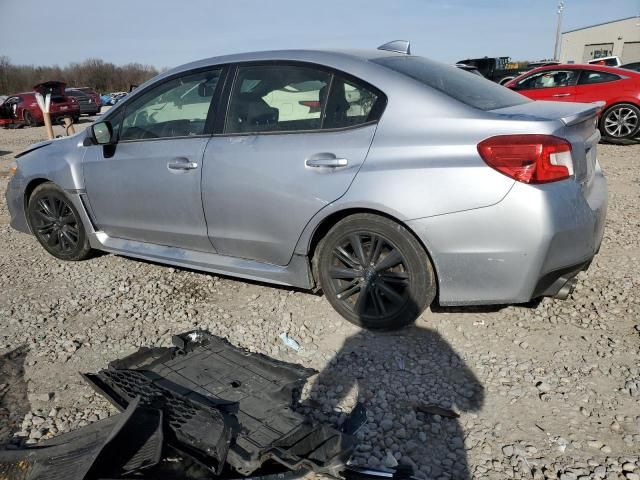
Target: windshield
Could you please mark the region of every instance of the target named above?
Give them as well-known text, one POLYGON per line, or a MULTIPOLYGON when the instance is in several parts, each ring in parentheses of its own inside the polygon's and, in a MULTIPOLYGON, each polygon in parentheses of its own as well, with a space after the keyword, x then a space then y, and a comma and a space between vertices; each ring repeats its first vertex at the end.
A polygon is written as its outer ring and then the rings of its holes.
POLYGON ((455 99, 472 107, 483 110, 490 110, 508 107, 530 102, 526 97, 488 80, 455 67, 432 61, 422 57, 408 56, 391 56, 372 60, 372 61, 410 77, 455 99))

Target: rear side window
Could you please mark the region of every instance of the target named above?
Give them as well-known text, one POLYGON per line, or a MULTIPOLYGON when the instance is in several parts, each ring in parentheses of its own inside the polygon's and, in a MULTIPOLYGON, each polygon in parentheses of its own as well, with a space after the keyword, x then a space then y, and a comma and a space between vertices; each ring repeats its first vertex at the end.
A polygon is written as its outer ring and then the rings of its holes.
POLYGON ((301 66, 288 66, 267 65, 239 67, 231 96, 225 129, 226 133, 245 133, 275 131, 288 131, 320 129, 322 112, 324 108, 331 77, 329 73, 301 66))
POLYGON ((512 106, 532 101, 519 94, 477 75, 470 75, 458 68, 432 61, 422 57, 406 56, 391 56, 372 60, 372 61, 408 76, 461 102, 478 109, 485 110, 490 110, 512 106))
POLYGON ((581 85, 593 84, 610 82, 615 81, 621 78, 617 75, 606 72, 598 71, 592 71, 586 70, 581 72, 578 84, 581 85))
POLYGON ((531 89, 554 88, 573 86, 576 84, 579 71, 577 70, 546 70, 541 72, 536 73, 521 80, 516 85, 516 89, 531 89))
POLYGON ((254 133, 308 131, 358 126, 379 119, 385 104, 383 94, 365 86, 362 82, 310 66, 302 65, 251 65, 253 66, 239 66, 231 95, 225 127, 225 133, 254 133))
POLYGON ((365 87, 336 76, 333 81, 330 97, 327 102, 325 118, 323 128, 340 128, 358 125, 371 121, 377 120, 381 113, 382 101, 380 95, 365 87))

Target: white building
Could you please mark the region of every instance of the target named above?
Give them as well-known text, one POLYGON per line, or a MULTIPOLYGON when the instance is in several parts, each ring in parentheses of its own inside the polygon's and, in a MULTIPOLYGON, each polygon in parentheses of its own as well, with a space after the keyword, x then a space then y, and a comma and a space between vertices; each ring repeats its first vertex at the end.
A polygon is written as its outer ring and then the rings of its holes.
POLYGON ((568 31, 562 33, 560 59, 564 63, 585 63, 591 59, 609 56, 617 56, 625 63, 640 62, 640 17, 636 16, 608 22, 568 31))

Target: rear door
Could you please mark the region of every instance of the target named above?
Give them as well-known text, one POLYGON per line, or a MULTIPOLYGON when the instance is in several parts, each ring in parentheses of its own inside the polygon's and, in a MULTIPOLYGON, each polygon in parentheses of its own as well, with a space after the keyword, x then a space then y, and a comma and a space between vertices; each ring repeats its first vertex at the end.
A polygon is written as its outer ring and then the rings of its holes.
POLYGON ((345 193, 366 157, 380 116, 386 100, 382 93, 360 81, 314 65, 296 63, 272 64, 244 64, 237 67, 231 89, 225 124, 220 134, 213 137, 206 147, 203 163, 202 195, 209 236, 218 253, 280 265, 288 265, 300 234, 310 219, 321 209, 345 193))
POLYGON ((534 73, 517 82, 513 89, 521 93, 534 100, 562 101, 575 101, 576 86, 579 70, 569 69, 555 70, 545 70, 534 73))
POLYGON ((582 70, 580 74, 576 88, 576 92, 575 101, 580 102, 589 103, 597 101, 607 101, 607 99, 614 95, 616 87, 616 82, 622 80, 620 76, 612 73, 595 70, 582 70))

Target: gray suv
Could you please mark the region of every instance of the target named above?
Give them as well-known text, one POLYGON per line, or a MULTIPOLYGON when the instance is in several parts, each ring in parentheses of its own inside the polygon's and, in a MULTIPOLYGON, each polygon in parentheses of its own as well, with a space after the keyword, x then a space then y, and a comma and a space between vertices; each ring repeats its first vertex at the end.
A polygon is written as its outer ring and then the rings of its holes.
POLYGON ((82 260, 94 249, 200 270, 309 289, 321 289, 331 304, 346 320, 370 328, 395 328, 411 322, 436 299, 442 305, 501 304, 525 302, 544 295, 568 295, 577 273, 588 266, 602 240, 607 200, 606 182, 595 156, 600 133, 595 129, 597 105, 533 101, 471 73, 409 54, 396 44, 369 51, 280 51, 240 54, 198 61, 161 74, 135 90, 86 131, 72 137, 36 144, 20 155, 6 194, 14 228, 33 234, 47 251, 61 260, 82 260))

